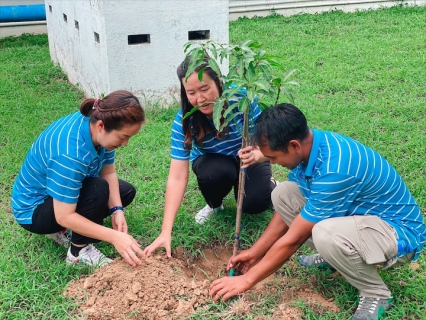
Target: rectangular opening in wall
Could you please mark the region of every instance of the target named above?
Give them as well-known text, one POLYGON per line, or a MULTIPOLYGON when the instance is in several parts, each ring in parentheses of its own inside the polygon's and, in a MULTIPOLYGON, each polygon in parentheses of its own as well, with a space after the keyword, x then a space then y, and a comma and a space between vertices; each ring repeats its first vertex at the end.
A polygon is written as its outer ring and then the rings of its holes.
POLYGON ((210 39, 210 30, 198 30, 194 31, 188 31, 188 40, 205 40, 210 39))
POLYGON ((79 22, 75 20, 75 27, 78 31, 79 29, 79 22))
POLYGON ((52 7, 53 6, 49 5, 49 12, 52 13, 52 7))
POLYGON ((67 15, 65 14, 63 14, 63 18, 66 23, 67 23, 67 15))
POLYGON ((98 33, 96 32, 94 32, 94 38, 95 42, 100 43, 100 38, 98 33))
POLYGON ((136 35, 128 35, 128 44, 131 45, 135 45, 139 44, 150 43, 150 34, 140 34, 136 35))

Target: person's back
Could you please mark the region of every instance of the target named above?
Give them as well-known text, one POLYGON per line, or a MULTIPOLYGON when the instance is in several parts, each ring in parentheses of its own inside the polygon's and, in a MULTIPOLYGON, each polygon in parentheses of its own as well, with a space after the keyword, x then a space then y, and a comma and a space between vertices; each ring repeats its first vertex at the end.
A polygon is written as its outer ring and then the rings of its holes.
POLYGON ((32 211, 49 195, 68 203, 72 203, 78 199, 81 182, 85 177, 98 176, 101 168, 106 164, 114 163, 114 151, 109 151, 101 147, 98 154, 93 146, 88 125, 90 118, 76 112, 55 121, 41 133, 32 145, 25 159, 18 176, 13 186, 12 208, 18 222, 25 224, 27 219, 31 223, 32 211))
POLYGON ((302 216, 309 221, 318 222, 327 218, 352 215, 373 215, 379 217, 395 228, 400 240, 404 240, 412 249, 417 248, 420 253, 418 237, 425 232, 425 228, 419 207, 399 174, 384 157, 375 151, 359 142, 343 135, 333 132, 313 130, 313 143, 308 165, 300 164, 290 172, 289 180, 297 182, 301 191, 307 202, 301 212, 302 216))

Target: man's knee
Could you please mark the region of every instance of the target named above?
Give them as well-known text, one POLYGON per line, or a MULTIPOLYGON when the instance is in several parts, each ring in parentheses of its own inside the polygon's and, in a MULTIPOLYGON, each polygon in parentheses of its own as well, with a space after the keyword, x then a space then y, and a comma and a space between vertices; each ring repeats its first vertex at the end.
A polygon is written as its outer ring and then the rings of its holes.
POLYGON ((298 185, 294 182, 286 181, 278 184, 271 194, 271 198, 274 209, 282 216, 291 216, 293 220, 295 216, 300 212, 304 205, 305 205, 306 201, 300 191, 298 185))

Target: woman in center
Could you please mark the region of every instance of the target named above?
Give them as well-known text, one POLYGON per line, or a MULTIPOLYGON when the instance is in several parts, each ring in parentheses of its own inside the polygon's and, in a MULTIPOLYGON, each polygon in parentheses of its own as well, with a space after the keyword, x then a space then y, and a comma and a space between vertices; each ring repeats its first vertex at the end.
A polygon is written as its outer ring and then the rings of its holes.
MULTIPOLYGON (((271 177, 271 167, 270 163, 259 150, 248 146, 242 150, 242 142, 243 114, 236 116, 222 132, 218 132, 212 120, 214 104, 217 98, 221 96, 223 89, 219 76, 210 68, 206 62, 200 66, 185 80, 186 73, 188 69, 189 60, 187 58, 177 69, 177 73, 181 86, 181 108, 176 115, 172 126, 171 143, 171 161, 166 190, 164 215, 161 233, 153 243, 144 250, 144 254, 148 256, 155 250, 160 247, 166 248, 167 256, 171 256, 171 234, 174 221, 182 202, 187 185, 190 163, 197 178, 199 188, 206 202, 206 206, 195 215, 195 222, 202 224, 214 214, 224 209, 223 200, 233 188, 235 198, 237 198, 239 181, 240 159, 246 172, 245 189, 245 195, 242 208, 244 213, 257 214, 271 208, 271 193, 276 184, 271 177), (198 110, 184 120, 184 115, 192 110, 196 106, 200 106, 198 110), (201 68, 205 68, 201 82, 198 77, 198 73, 201 68)), ((250 109, 250 126, 262 112, 257 104, 251 104, 250 109)), ((229 105, 235 109, 234 113, 238 111, 237 105, 229 105)), ((240 90, 241 97, 245 94, 244 90, 240 90)))

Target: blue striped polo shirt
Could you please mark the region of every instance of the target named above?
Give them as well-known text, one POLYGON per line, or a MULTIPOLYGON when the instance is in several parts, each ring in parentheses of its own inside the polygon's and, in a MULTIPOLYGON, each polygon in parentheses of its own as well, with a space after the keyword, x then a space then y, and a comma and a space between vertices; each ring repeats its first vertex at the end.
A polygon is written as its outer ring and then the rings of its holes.
POLYGON ((398 257, 417 249, 414 260, 417 259, 426 241, 426 231, 423 216, 415 200, 400 176, 386 159, 373 150, 350 138, 337 133, 313 130, 313 142, 308 164, 301 163, 289 173, 289 181, 296 181, 307 202, 301 211, 301 216, 308 221, 315 223, 328 218, 355 215, 373 215, 379 217, 393 227, 397 234, 398 242, 404 241, 409 249, 405 252, 398 252, 398 257))
MULTIPOLYGON (((193 133, 192 150, 184 150, 184 143, 185 135, 183 131, 182 123, 183 117, 181 108, 176 115, 172 124, 171 143, 171 158, 177 160, 190 160, 191 163, 199 156, 209 153, 214 153, 229 156, 237 156, 238 152, 241 148, 242 144, 242 135, 244 115, 242 114, 237 115, 229 124, 228 130, 228 134, 224 139, 216 139, 217 130, 206 134, 202 142, 203 143, 195 143, 196 137, 193 133)), ((250 107, 250 113, 249 117, 250 121, 249 125, 249 129, 253 129, 255 121, 261 112, 260 108, 258 107, 257 103, 253 103, 250 107)), ((229 107, 234 109, 229 115, 230 118, 236 113, 238 113, 238 104, 233 104, 229 107)), ((213 121, 206 116, 207 119, 212 127, 215 128, 213 121)), ((192 132, 195 132, 191 121, 190 125, 192 132)))
POLYGON ((89 126, 91 118, 83 116, 79 111, 57 120, 41 133, 32 145, 25 159, 18 176, 13 186, 11 204, 16 221, 20 224, 32 224, 32 216, 35 209, 49 196, 59 201, 71 204, 77 203, 83 180, 88 177, 98 177, 103 165, 114 163, 115 151, 109 151, 101 147, 98 154, 93 144, 89 126))

